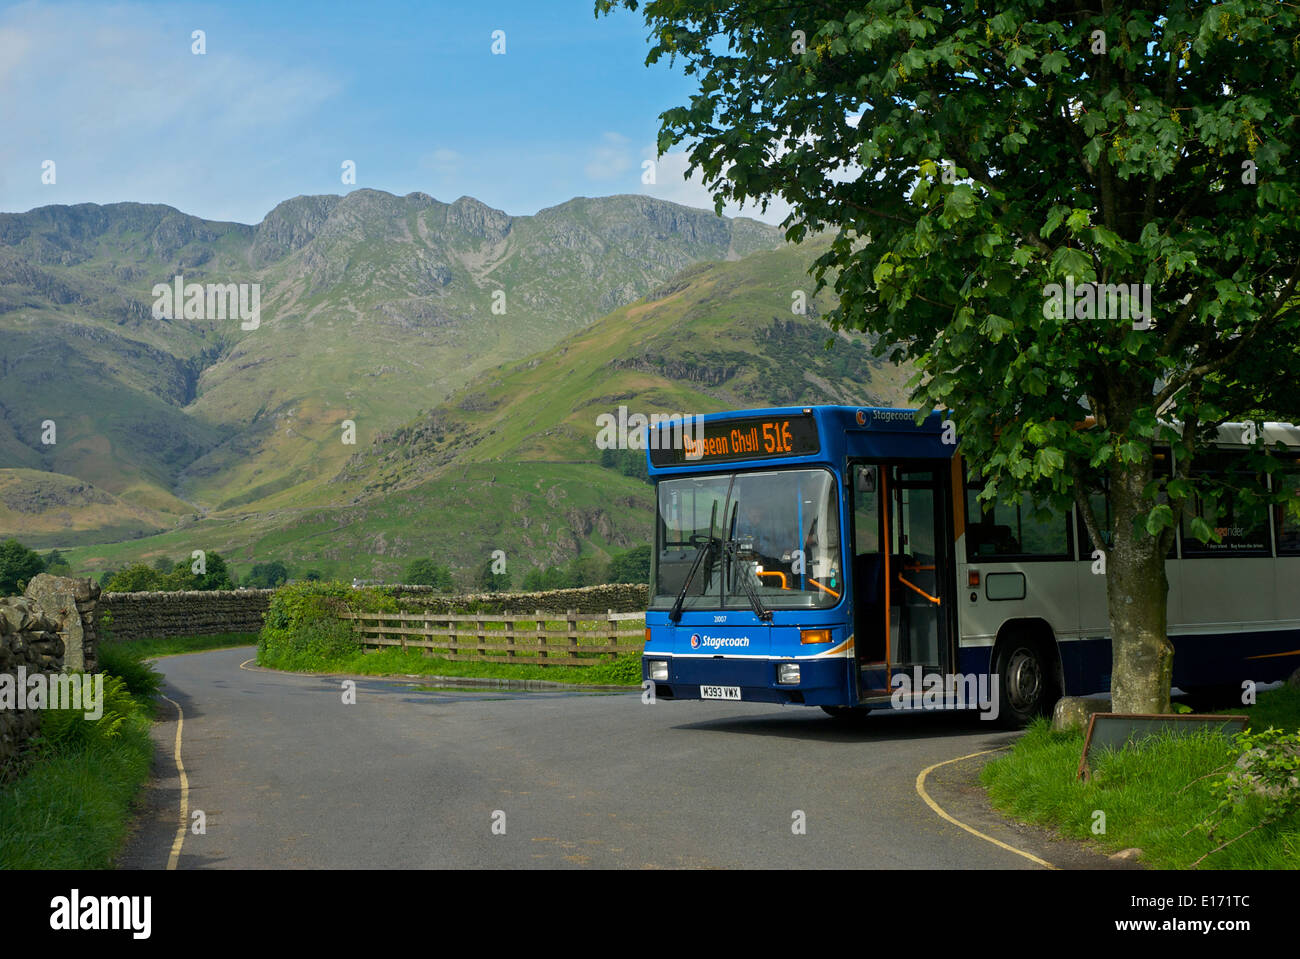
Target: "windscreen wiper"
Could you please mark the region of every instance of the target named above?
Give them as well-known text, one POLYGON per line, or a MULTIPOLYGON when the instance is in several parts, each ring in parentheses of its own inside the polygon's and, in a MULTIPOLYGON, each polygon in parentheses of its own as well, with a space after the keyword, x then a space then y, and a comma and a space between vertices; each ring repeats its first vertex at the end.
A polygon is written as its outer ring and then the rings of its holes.
MULTIPOLYGON (((752 542, 730 539, 724 545, 724 558, 723 577, 725 582, 728 569, 738 569, 741 561, 734 555, 743 549, 747 551, 752 550, 752 542)), ((761 601, 748 576, 743 574, 740 578, 741 586, 750 602, 751 606, 761 621, 770 622, 772 618, 772 614, 761 601)))
POLYGON ((669 620, 676 624, 680 620, 685 599, 700 566, 706 555, 710 555, 721 541, 716 537, 711 535, 708 539, 700 545, 693 563, 669 614, 669 620))
POLYGON ((669 614, 669 620, 675 624, 680 620, 685 599, 701 563, 706 555, 710 555, 720 542, 714 534, 717 515, 717 504, 715 500, 711 511, 709 533, 708 539, 699 546, 693 563, 669 614))

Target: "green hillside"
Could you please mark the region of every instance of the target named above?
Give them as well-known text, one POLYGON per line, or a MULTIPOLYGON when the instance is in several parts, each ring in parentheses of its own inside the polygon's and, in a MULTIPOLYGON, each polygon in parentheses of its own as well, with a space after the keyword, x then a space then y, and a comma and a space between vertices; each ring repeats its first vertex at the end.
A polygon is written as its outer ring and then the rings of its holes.
POLYGON ((530 567, 558 565, 579 555, 603 556, 648 541, 653 504, 649 485, 601 464, 595 417, 624 405, 634 412, 702 412, 769 405, 828 403, 898 405, 908 372, 870 356, 866 343, 832 334, 820 318, 828 302, 810 300, 806 316, 791 313, 792 291, 812 289, 806 270, 822 248, 815 242, 725 262, 692 266, 645 299, 623 307, 530 359, 494 366, 402 427, 380 433, 358 447, 332 478, 301 494, 294 506, 216 511, 197 524, 132 542, 73 550, 71 560, 87 569, 117 568, 132 560, 185 555, 195 547, 220 551, 241 573, 254 563, 280 558, 298 573, 313 568, 327 575, 393 580, 413 557, 430 556, 451 565, 464 586, 495 549, 504 550, 516 583, 530 567))
MULTIPOLYGON (((193 513, 286 507, 307 499, 357 451, 341 441, 344 421, 353 421, 360 446, 439 402, 483 369, 542 350, 698 261, 732 258, 781 243, 778 229, 640 196, 577 199, 529 217, 511 217, 466 196, 448 205, 418 192, 403 197, 359 189, 345 196, 299 197, 281 204, 256 226, 205 221, 164 206, 139 204, 52 206, 0 219, 0 467, 66 474, 178 522, 193 513), (239 318, 155 318, 153 288, 180 275, 189 283, 258 285, 261 324, 244 330, 239 318), (42 443, 43 422, 57 426, 57 443, 42 443)), ((1 533, 23 536, 41 525, 15 514, 1 533)), ((111 523, 102 538, 119 535, 111 523)))

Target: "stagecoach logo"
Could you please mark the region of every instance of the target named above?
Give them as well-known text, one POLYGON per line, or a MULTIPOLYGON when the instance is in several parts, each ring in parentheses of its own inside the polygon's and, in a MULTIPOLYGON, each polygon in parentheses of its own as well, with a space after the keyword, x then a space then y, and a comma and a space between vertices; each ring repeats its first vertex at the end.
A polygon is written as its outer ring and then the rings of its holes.
POLYGON ((909 411, 891 410, 857 410, 856 417, 858 425, 874 425, 878 423, 905 423, 915 425, 915 415, 909 411))
POLYGON ((698 648, 702 645, 706 648, 733 647, 748 647, 750 641, 748 636, 734 637, 711 637, 706 634, 691 634, 691 648, 698 648))

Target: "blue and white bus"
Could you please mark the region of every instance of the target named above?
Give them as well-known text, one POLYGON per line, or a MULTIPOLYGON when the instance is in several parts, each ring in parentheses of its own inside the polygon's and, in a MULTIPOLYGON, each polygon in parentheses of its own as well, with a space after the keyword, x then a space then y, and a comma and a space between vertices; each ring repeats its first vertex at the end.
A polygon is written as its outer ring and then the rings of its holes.
MULTIPOLYGON (((714 699, 817 706, 840 718, 890 704, 903 676, 996 676, 1001 719, 1014 724, 1048 711, 1058 696, 1109 692, 1111 661, 1105 577, 1094 573, 1093 546, 1075 510, 1041 522, 1035 509, 1009 504, 985 506, 937 412, 917 426, 914 410, 840 407, 770 409, 707 415, 697 430, 648 437, 647 452, 657 503, 643 676, 660 700, 714 699)), ((1170 636, 1175 648, 1174 685, 1188 693, 1240 697, 1242 680, 1266 683, 1285 677, 1300 664, 1300 528, 1293 511, 1226 498, 1204 516, 1223 541, 1202 544, 1180 527, 1168 563, 1170 636)), ((1286 424, 1264 424, 1265 442, 1288 449, 1286 470, 1273 477, 1300 496, 1300 429, 1286 424)), ((1208 472, 1234 469, 1233 448, 1244 449, 1242 427, 1227 426, 1202 468, 1208 472)), ((1109 527, 1103 496, 1094 500, 1101 528, 1109 527)), ((1168 470, 1173 453, 1166 449, 1158 460, 1168 470)))

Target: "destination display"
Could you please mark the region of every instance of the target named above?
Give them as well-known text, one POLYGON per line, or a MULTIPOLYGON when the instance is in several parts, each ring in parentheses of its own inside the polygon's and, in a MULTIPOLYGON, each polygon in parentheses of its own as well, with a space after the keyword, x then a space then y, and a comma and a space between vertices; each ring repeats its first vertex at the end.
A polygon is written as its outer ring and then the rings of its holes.
POLYGON ((700 423, 693 429, 672 431, 672 442, 653 444, 650 453, 651 462, 658 467, 662 466, 809 455, 820 451, 820 443, 815 419, 807 414, 775 417, 758 417, 700 423))

